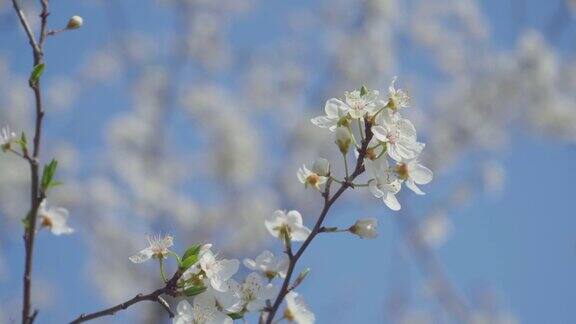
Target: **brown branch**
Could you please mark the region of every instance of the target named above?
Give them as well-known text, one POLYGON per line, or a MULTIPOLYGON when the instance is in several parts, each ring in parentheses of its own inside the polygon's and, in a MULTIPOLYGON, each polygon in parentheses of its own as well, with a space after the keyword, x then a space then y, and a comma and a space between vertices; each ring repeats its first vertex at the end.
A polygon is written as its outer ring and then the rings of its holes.
POLYGON ((139 294, 132 298, 122 303, 100 311, 88 314, 82 314, 77 318, 69 323, 71 324, 80 323, 92 320, 101 317, 114 315, 116 312, 124 310, 135 304, 145 301, 158 302, 168 313, 170 318, 174 317, 175 315, 166 302, 161 296, 165 294, 175 297, 178 294, 177 289, 177 285, 178 281, 183 274, 183 270, 178 270, 166 284, 163 288, 160 288, 148 294, 139 294))
MULTIPOLYGON (((32 269, 37 212, 40 204, 44 198, 45 194, 40 187, 39 157, 41 144, 42 126, 44 111, 42 103, 41 86, 40 80, 28 83, 34 93, 36 114, 35 121, 35 130, 33 144, 33 152, 32 156, 25 154, 29 163, 31 178, 30 203, 30 210, 26 218, 26 223, 24 235, 25 247, 25 263, 23 279, 23 291, 22 324, 29 324, 33 323, 38 312, 36 309, 31 315, 31 301, 32 269)), ((28 38, 33 54, 33 67, 44 63, 44 58, 43 47, 46 36, 47 18, 49 14, 48 9, 48 0, 41 0, 42 9, 40 15, 41 19, 40 36, 39 41, 36 40, 26 17, 17 0, 12 0, 13 6, 19 18, 21 24, 28 38)))
POLYGON ((359 150, 359 154, 354 172, 344 181, 334 195, 330 198, 330 187, 332 182, 329 178, 323 195, 324 199, 324 205, 320 214, 310 234, 296 253, 289 260, 289 265, 286 276, 283 282, 281 289, 276 298, 272 306, 269 310, 268 316, 266 320, 266 324, 271 324, 281 304, 285 297, 291 290, 290 283, 296 264, 312 241, 321 231, 323 223, 331 207, 344 192, 349 188, 353 186, 352 182, 365 171, 363 162, 365 158, 368 145, 373 135, 371 131, 371 125, 369 121, 365 121, 365 137, 359 150))

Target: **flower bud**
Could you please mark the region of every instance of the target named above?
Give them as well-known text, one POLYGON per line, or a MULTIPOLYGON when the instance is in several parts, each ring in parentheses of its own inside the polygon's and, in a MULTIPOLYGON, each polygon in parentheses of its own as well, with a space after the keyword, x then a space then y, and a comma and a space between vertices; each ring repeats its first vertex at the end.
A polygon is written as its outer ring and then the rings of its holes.
POLYGON ((79 16, 75 15, 70 18, 66 27, 66 29, 76 29, 80 28, 83 24, 83 18, 79 16))
POLYGON ((355 224, 349 228, 349 231, 363 239, 373 239, 378 236, 377 228, 378 224, 377 219, 373 218, 369 218, 367 219, 361 219, 357 220, 355 224))
POLYGON ((343 127, 338 127, 336 131, 336 143, 343 154, 346 154, 352 141, 351 133, 350 132, 347 128, 343 127))
POLYGON ((312 167, 312 171, 320 176, 328 176, 330 172, 330 165, 328 160, 323 158, 317 158, 312 167))

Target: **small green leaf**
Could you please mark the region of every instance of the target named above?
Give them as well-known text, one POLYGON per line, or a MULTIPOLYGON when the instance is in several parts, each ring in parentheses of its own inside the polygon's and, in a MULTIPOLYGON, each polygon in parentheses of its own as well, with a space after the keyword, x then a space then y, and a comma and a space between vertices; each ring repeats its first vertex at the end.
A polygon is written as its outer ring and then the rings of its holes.
POLYGON ((39 80, 43 73, 45 69, 45 65, 46 64, 42 63, 35 66, 34 67, 29 79, 29 81, 31 84, 35 84, 39 80))
POLYGON ((360 95, 363 96, 367 94, 368 94, 368 90, 366 86, 364 85, 363 85, 360 90, 360 95))
POLYGON ((244 315, 244 313, 242 312, 235 312, 233 313, 228 313, 227 315, 233 319, 234 320, 242 319, 244 315))
POLYGON ((198 256, 199 253, 203 245, 201 244, 196 244, 191 246, 186 250, 181 259, 184 260, 188 258, 190 256, 194 255, 198 256))
POLYGON ((186 258, 180 263, 180 268, 183 269, 188 269, 198 261, 198 255, 191 255, 186 258))
POLYGON ((55 173, 57 168, 58 162, 54 159, 52 159, 50 163, 44 166, 41 185, 42 185, 42 189, 45 191, 51 187, 52 187, 61 183, 53 181, 55 173))
POLYGON ((207 288, 204 286, 193 286, 184 290, 184 294, 189 297, 191 297, 199 294, 205 291, 206 291, 207 288))
POLYGON ((304 280, 308 275, 310 271, 310 268, 307 268, 301 272, 296 279, 294 283, 293 288, 295 288, 299 286, 304 280))

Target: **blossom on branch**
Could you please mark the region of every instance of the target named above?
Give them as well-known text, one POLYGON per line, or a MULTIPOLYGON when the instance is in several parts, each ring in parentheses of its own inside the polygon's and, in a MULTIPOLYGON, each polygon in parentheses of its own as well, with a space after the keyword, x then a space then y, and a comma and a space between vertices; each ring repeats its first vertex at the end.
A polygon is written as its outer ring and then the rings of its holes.
POLYGON ((53 234, 58 236, 62 234, 70 234, 75 231, 67 225, 67 220, 69 217, 69 213, 67 209, 59 207, 47 207, 47 201, 44 199, 41 203, 37 212, 38 218, 40 222, 40 226, 49 229, 53 234))
POLYGON ((273 279, 277 275, 283 278, 286 276, 286 272, 288 267, 288 259, 285 255, 279 258, 275 257, 273 253, 267 250, 258 255, 255 260, 247 258, 243 260, 244 265, 249 269, 255 271, 259 271, 263 273, 269 280, 273 279))
POLYGON ((288 212, 281 210, 277 210, 265 220, 265 225, 271 235, 284 240, 284 235, 286 235, 293 241, 304 241, 312 231, 303 225, 302 216, 298 211, 294 210, 288 212))
POLYGON ((17 141, 18 140, 18 136, 12 131, 11 131, 9 126, 5 126, 7 127, 2 128, 0 135, 0 147, 4 152, 10 149, 11 144, 17 141))
POLYGON ((285 298, 287 306, 284 313, 284 318, 291 322, 295 322, 299 324, 311 324, 315 322, 315 315, 308 308, 303 299, 301 295, 293 291, 292 291, 287 294, 285 298))
POLYGON ((173 324, 196 324, 200 323, 205 324, 232 324, 234 320, 219 310, 214 299, 209 294, 202 294, 195 297, 192 306, 187 300, 183 300, 178 303, 177 309, 177 313, 173 320, 173 324))
POLYGON ((148 240, 149 246, 138 253, 134 255, 129 258, 133 263, 142 263, 152 258, 160 259, 164 259, 170 252, 169 248, 173 246, 173 237, 169 235, 162 236, 160 234, 148 236, 148 240))

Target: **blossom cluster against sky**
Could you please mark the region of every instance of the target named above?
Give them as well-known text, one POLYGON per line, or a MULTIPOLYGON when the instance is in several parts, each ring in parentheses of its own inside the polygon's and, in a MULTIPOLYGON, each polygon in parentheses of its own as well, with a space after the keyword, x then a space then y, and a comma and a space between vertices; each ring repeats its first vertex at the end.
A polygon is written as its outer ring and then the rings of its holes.
MULTIPOLYGON (((570 216, 571 184, 576 178, 574 144, 576 119, 573 2, 549 1, 396 1, 392 0, 338 1, 108 1, 54 1, 50 26, 64 25, 75 13, 84 17, 84 28, 51 39, 47 47, 47 135, 45 157, 58 156, 65 185, 56 191, 55 204, 68 207, 74 235, 55 238, 41 232, 36 267, 36 298, 46 322, 57 323, 155 286, 155 268, 132 266, 128 260, 147 233, 173 231, 178 247, 203 239, 216 242, 235 258, 251 257, 268 244, 263 219, 278 208, 299 209, 307 222, 318 212, 317 202, 304 191, 295 175, 298 168, 320 154, 329 158, 326 147, 334 140, 318 133, 308 119, 321 114, 326 99, 365 84, 374 89, 385 89, 394 74, 414 99, 412 118, 427 144, 425 160, 437 174, 424 199, 410 200, 408 212, 422 221, 423 237, 437 251, 451 280, 481 313, 515 317, 523 323, 573 322, 576 318, 570 303, 574 298, 574 219, 570 216), (176 10, 181 2, 187 10, 176 10)), ((392 322, 391 301, 400 300, 402 320, 444 316, 408 247, 402 243, 393 213, 372 201, 342 201, 332 221, 346 223, 352 218, 377 217, 381 235, 374 241, 357 240, 354 236, 321 238, 301 261, 313 270, 301 291, 321 322, 392 322)), ((26 165, 1 156, 0 189, 0 323, 9 322, 18 307, 22 254, 19 221, 26 207, 26 165)), ((27 45, 7 0, 0 2, 0 125, 10 124, 14 131, 30 126, 31 98, 26 82, 30 61, 27 45)), ((154 323, 155 310, 142 305, 135 314, 120 315, 117 322, 144 316, 154 323)))

